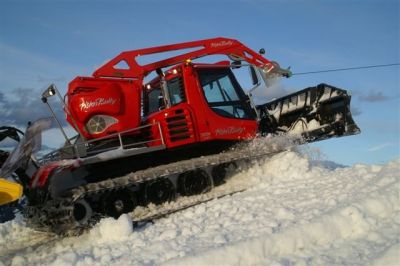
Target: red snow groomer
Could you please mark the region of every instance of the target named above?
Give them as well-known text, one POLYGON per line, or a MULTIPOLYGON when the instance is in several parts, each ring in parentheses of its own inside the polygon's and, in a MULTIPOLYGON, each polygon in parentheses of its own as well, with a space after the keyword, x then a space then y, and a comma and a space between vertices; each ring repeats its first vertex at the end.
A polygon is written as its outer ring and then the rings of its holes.
MULTIPOLYGON (((326 84, 308 88, 264 104, 256 105, 251 94, 256 88, 268 90, 270 78, 291 76, 291 71, 280 68, 278 64, 263 57, 263 51, 255 52, 236 40, 223 38, 210 39, 123 52, 95 71, 92 77, 76 77, 69 85, 64 104, 67 120, 79 133, 77 137, 68 140, 65 146, 35 161, 34 171, 28 167, 31 156, 24 156, 26 162, 17 166, 27 169, 23 184, 28 202, 25 213, 29 221, 37 226, 59 232, 88 227, 100 217, 107 216, 117 217, 123 213, 131 212, 137 206, 145 206, 150 203, 159 204, 173 200, 178 196, 189 196, 205 192, 224 182, 227 173, 226 168, 236 162, 264 156, 272 152, 261 148, 250 150, 244 145, 235 146, 269 135, 283 135, 289 133, 300 137, 298 143, 312 142, 333 137, 351 135, 360 132, 350 114, 350 97, 346 91, 326 84), (147 63, 138 63, 144 56, 154 54, 165 55, 166 52, 175 52, 172 56, 147 63)), ((57 92, 52 85, 44 95, 49 96, 57 92)), ((28 128, 25 142, 29 143, 30 130, 35 124, 28 128)), ((6 169, 15 169, 6 161, 6 169)))

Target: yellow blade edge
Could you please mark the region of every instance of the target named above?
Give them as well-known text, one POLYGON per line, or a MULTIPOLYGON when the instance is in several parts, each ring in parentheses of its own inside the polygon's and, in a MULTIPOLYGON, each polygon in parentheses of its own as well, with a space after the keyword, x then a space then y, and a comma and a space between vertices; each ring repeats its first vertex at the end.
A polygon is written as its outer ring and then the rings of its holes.
POLYGON ((0 205, 3 205, 17 200, 22 196, 23 190, 22 186, 21 185, 17 183, 11 182, 2 178, 0 178, 0 205))

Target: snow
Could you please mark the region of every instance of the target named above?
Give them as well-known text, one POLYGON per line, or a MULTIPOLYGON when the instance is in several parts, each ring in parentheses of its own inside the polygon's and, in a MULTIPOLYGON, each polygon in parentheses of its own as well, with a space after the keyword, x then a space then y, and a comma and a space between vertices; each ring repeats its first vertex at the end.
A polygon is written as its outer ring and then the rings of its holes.
POLYGON ((123 215, 117 220, 110 218, 104 219, 88 232, 78 237, 59 238, 27 228, 21 217, 0 225, 0 265, 181 265, 399 265, 400 259, 400 159, 381 165, 355 165, 350 167, 317 160, 314 152, 305 150, 301 151, 288 151, 258 162, 234 176, 229 183, 218 188, 223 190, 234 184, 250 184, 247 190, 189 208, 156 221, 133 228, 130 215, 123 215))
POLYGON ((125 238, 133 233, 133 226, 132 221, 128 215, 126 214, 120 216, 117 220, 113 218, 106 218, 101 220, 99 224, 90 231, 90 236, 98 242, 106 242, 119 241, 125 238))

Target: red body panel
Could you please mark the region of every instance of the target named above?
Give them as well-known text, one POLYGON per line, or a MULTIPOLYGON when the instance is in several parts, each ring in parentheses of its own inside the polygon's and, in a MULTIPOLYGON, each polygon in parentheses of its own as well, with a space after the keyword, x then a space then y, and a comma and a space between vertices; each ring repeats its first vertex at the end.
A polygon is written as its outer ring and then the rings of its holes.
POLYGON ((47 183, 49 179, 49 177, 55 173, 58 173, 64 169, 67 169, 72 170, 78 167, 80 163, 79 160, 59 160, 61 161, 57 161, 51 162, 45 165, 38 169, 38 170, 33 176, 29 185, 30 190, 31 189, 39 187, 44 187, 47 183))
MULTIPOLYGON (((195 124, 193 121, 193 117, 191 109, 189 105, 185 103, 181 103, 171 108, 152 114, 146 119, 145 123, 149 123, 154 124, 158 122, 160 123, 162 133, 165 145, 169 148, 171 148, 188 144, 193 143, 198 141, 195 124)), ((154 127, 153 132, 153 137, 156 139, 160 138, 158 129, 154 127)), ((157 146, 157 143, 153 144, 157 146)))
POLYGON ((131 80, 122 80, 98 78, 88 78, 76 77, 69 85, 67 107, 71 116, 67 115, 67 119, 72 126, 77 127, 79 131, 85 138, 89 139, 101 137, 114 133, 123 131, 140 126, 140 114, 141 106, 140 106, 142 86, 131 80), (98 134, 92 134, 87 131, 86 124, 91 117, 98 114, 110 116, 116 119, 118 122, 113 124, 103 132, 98 134))

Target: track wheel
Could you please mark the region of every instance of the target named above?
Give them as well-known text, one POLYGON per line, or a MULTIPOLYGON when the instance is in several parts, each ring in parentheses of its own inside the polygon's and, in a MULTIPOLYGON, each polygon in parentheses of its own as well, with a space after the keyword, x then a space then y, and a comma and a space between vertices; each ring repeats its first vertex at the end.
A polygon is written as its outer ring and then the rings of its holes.
POLYGON ((209 175, 203 170, 193 170, 195 171, 191 171, 181 174, 178 178, 178 192, 183 196, 189 196, 197 194, 200 194, 209 191, 211 188, 211 179, 209 175))
POLYGON ((226 164, 221 164, 212 168, 211 173, 215 187, 216 186, 223 184, 227 173, 227 169, 226 168, 230 165, 226 164))
POLYGON ((157 179, 159 180, 151 181, 145 184, 144 189, 144 196, 145 202, 146 204, 151 203, 153 203, 157 205, 162 203, 168 201, 172 200, 175 196, 175 191, 174 187, 172 183, 169 179, 157 179))
POLYGON ((82 199, 81 199, 74 204, 73 213, 74 218, 77 223, 82 225, 87 223, 91 217, 93 213, 92 209, 90 205, 86 200, 82 199))
POLYGON ((235 162, 229 162, 231 163, 226 163, 218 165, 212 168, 211 173, 213 180, 215 186, 221 185, 221 184, 225 183, 226 178, 235 170, 237 169, 237 166, 235 162))
POLYGON ((103 199, 103 209, 104 213, 112 217, 117 218, 122 214, 131 212, 137 205, 137 200, 136 195, 128 190, 117 190, 107 194, 103 199))

